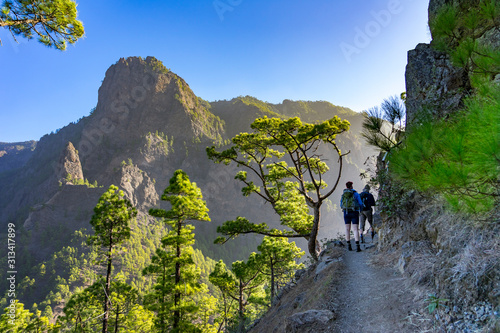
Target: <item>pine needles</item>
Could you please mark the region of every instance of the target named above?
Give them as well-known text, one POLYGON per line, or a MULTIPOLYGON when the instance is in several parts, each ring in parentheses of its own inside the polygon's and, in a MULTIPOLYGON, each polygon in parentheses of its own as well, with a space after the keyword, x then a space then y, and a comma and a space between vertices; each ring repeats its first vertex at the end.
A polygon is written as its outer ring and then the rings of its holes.
POLYGON ((496 85, 491 85, 487 96, 475 96, 466 100, 466 108, 452 119, 425 122, 414 128, 405 139, 403 148, 393 152, 390 157, 391 169, 398 179, 408 182, 421 191, 435 192, 443 195, 448 202, 454 209, 474 213, 490 211, 498 202, 500 197, 500 183, 500 87, 496 85))

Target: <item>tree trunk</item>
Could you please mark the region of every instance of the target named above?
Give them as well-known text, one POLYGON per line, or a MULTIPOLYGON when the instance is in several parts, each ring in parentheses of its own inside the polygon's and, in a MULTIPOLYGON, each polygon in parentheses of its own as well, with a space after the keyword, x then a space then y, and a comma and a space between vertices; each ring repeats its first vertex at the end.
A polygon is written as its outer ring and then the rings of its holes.
MULTIPOLYGON (((177 307, 179 306, 181 297, 180 292, 175 292, 174 297, 174 305, 176 309, 174 311, 173 329, 177 329, 179 325, 180 319, 180 312, 177 307)), ((177 286, 180 282, 180 264, 176 262, 175 269, 175 285, 177 286)))
POLYGON ((224 310, 224 318, 221 322, 220 324, 217 332, 219 333, 220 332, 224 329, 227 328, 227 301, 226 297, 223 292, 224 310))
POLYGON ((271 287, 271 305, 272 305, 275 295, 275 285, 274 278, 275 280, 274 273, 274 268, 273 261, 272 258, 270 263, 271 277, 271 283, 270 281, 271 287))
POLYGON ((109 299, 110 285, 111 276, 112 262, 111 251, 112 253, 112 244, 111 246, 110 244, 109 249, 107 264, 107 272, 106 279, 105 292, 104 311, 103 324, 102 333, 107 333, 108 329, 109 307, 109 303, 110 303, 109 299))
POLYGON ((238 332, 241 333, 244 331, 244 317, 243 298, 243 285, 241 280, 240 278, 239 291, 239 321, 238 332))
MULTIPOLYGON (((173 328, 174 330, 178 328, 180 320, 180 312, 177 307, 180 305, 181 296, 180 292, 175 292, 174 297, 174 305, 176 309, 175 308, 174 313, 173 328)), ((180 283, 181 279, 180 264, 178 261, 175 265, 175 286, 177 287, 180 283)), ((177 245, 176 248, 176 257, 180 259, 181 253, 181 249, 179 245, 177 245)), ((180 236, 181 234, 182 224, 178 221, 177 235, 180 236)))
POLYGON ((313 226, 311 231, 311 235, 308 241, 308 249, 309 253, 315 261, 318 261, 317 241, 317 237, 319 229, 321 213, 320 212, 321 202, 317 202, 313 208, 314 213, 313 226))
POLYGON ((166 280, 167 276, 165 266, 163 266, 162 276, 163 280, 163 285, 161 291, 161 298, 160 302, 161 314, 160 318, 161 328, 161 332, 163 333, 167 333, 167 325, 165 304, 166 302, 165 288, 166 280))

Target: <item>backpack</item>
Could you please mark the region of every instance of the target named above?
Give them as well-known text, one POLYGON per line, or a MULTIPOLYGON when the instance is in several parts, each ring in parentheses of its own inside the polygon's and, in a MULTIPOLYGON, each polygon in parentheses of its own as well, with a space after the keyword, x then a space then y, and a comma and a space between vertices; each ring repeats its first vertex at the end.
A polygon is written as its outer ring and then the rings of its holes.
POLYGON ((369 197, 368 193, 364 192, 362 192, 361 194, 360 192, 360 197, 365 209, 367 210, 371 207, 369 203, 369 197))
POLYGON ((364 210, 370 210, 371 208, 375 203, 371 194, 366 192, 363 192, 359 194, 364 207, 364 210))
POLYGON ((355 198, 354 197, 354 190, 349 189, 345 189, 342 194, 341 207, 344 210, 356 210, 358 205, 355 198))

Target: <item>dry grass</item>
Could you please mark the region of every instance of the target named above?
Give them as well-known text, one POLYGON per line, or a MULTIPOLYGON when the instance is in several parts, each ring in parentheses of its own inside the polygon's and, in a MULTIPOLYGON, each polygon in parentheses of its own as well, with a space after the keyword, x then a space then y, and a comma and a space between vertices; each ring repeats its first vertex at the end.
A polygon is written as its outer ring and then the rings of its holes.
POLYGON ((486 300, 499 293, 500 261, 500 225, 498 217, 498 213, 480 221, 472 217, 449 213, 439 204, 423 201, 415 211, 415 215, 405 220, 395 219, 385 222, 385 226, 391 228, 392 234, 386 234, 384 246, 380 249, 383 253, 377 264, 383 264, 391 263, 398 266, 410 280, 412 284, 426 291, 433 290, 435 294, 451 299, 453 304, 466 307, 471 305, 481 300, 486 300))
MULTIPOLYGON (((413 215, 402 214, 384 221, 381 232, 383 239, 379 247, 380 254, 372 262, 379 265, 393 265, 398 267, 408 279, 403 287, 413 291, 416 295, 415 302, 420 304, 422 310, 409 315, 407 319, 425 332, 447 332, 447 326, 454 315, 441 313, 440 320, 436 320, 434 315, 429 315, 425 300, 430 295, 450 300, 446 303, 448 309, 455 309, 462 314, 471 312, 479 304, 489 303, 495 307, 500 307, 500 209, 481 217, 456 214, 448 212, 442 203, 436 202, 435 197, 431 200, 419 198, 407 205, 412 207, 413 215)), ((495 332, 500 328, 494 317, 492 317, 482 323, 481 332, 495 332)))
POLYGON ((400 249, 393 249, 389 251, 381 251, 376 253, 371 257, 370 257, 368 261, 370 265, 374 266, 383 267, 394 267, 395 263, 397 263, 400 256, 401 256, 401 252, 400 249))
POLYGON ((486 299, 491 292, 495 293, 494 289, 497 288, 498 281, 500 274, 500 239, 498 229, 476 230, 467 228, 463 233, 468 236, 469 240, 461 250, 454 256, 449 259, 451 265, 449 281, 451 285, 457 286, 452 291, 454 298, 463 298, 463 290, 466 285, 470 300, 464 299, 468 303, 477 299, 486 299))

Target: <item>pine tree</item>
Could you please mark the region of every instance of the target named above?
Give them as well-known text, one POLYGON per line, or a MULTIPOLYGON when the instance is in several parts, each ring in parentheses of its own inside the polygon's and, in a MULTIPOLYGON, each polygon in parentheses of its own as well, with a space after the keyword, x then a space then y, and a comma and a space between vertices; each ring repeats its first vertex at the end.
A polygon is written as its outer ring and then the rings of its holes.
POLYGON ((251 304, 256 305, 265 305, 265 295, 263 292, 263 284, 265 280, 265 276, 260 271, 260 267, 261 263, 260 259, 255 252, 250 254, 248 261, 237 261, 232 263, 232 271, 236 279, 236 290, 237 294, 233 297, 238 301, 238 315, 239 321, 238 328, 238 332, 245 332, 244 328, 247 317, 247 306, 251 304))
POLYGON ((237 296, 237 290, 236 288, 238 284, 235 276, 227 267, 221 259, 216 265, 214 269, 210 274, 209 278, 210 282, 218 288, 221 294, 222 303, 218 303, 221 308, 219 312, 221 316, 215 320, 219 323, 219 327, 218 331, 226 330, 234 325, 234 315, 237 311, 235 300, 238 300, 237 296))
POLYGON ((40 42, 47 46, 61 50, 65 50, 67 43, 73 44, 84 35, 84 28, 82 22, 77 19, 76 3, 71 0, 33 0, 29 1, 15 0, 5 0, 1 6, 0 17, 0 27, 5 27, 10 31, 13 37, 20 35, 29 39, 33 38, 33 35, 37 35, 40 42))
POLYGON ((221 291, 224 308, 223 317, 220 324, 219 330, 223 328, 231 331, 244 332, 246 322, 250 317, 249 312, 257 313, 261 309, 266 307, 266 296, 263 288, 266 278, 261 272, 260 267, 263 263, 257 254, 253 251, 247 261, 236 261, 232 263, 231 270, 228 270, 226 266, 222 260, 217 263, 215 269, 210 275, 210 281, 221 291))
POLYGON ((413 128, 403 143, 402 147, 392 153, 389 157, 391 165, 390 170, 396 179, 403 181, 412 187, 424 192, 428 192, 433 195, 441 194, 455 210, 473 213, 488 212, 498 205, 500 198, 500 170, 498 166, 500 162, 500 115, 498 111, 500 107, 500 87, 496 84, 491 84, 487 93, 467 98, 464 102, 465 106, 463 112, 451 116, 449 120, 443 119, 423 122, 413 128))
MULTIPOLYGON (((95 332, 98 330, 98 326, 103 324, 99 320, 102 314, 103 292, 103 287, 99 284, 94 284, 79 292, 74 293, 67 302, 63 310, 65 316, 59 317, 58 322, 62 325, 60 326, 71 328, 71 332, 87 332, 91 331, 95 332), (100 292, 95 293, 96 290, 100 292)), ((99 282, 103 282, 102 278, 99 282)))
POLYGON ((196 332, 200 331, 195 322, 199 308, 195 300, 196 296, 207 291, 206 285, 200 283, 200 271, 196 267, 193 260, 194 228, 189 222, 191 220, 210 221, 205 203, 202 198, 202 193, 195 183, 191 183, 187 174, 181 170, 177 170, 169 181, 169 185, 164 192, 161 199, 170 202, 172 208, 168 211, 161 209, 150 209, 150 215, 161 218, 171 229, 162 240, 162 247, 157 249, 151 264, 143 270, 143 275, 154 275, 156 279, 153 292, 146 296, 145 302, 148 308, 158 313, 154 324, 160 332, 196 332))
POLYGON ((362 125, 363 130, 361 134, 365 139, 368 144, 385 152, 390 152, 393 148, 397 146, 404 132, 404 127, 403 123, 406 111, 403 101, 404 92, 401 98, 394 96, 384 100, 379 108, 375 107, 363 112, 364 119, 362 125))
POLYGON ((61 324, 72 328, 73 331, 80 332, 95 331, 98 325, 100 316, 102 315, 102 300, 108 299, 112 306, 109 309, 109 330, 112 332, 118 332, 124 329, 130 329, 131 326, 142 327, 150 327, 152 322, 152 314, 148 314, 149 311, 143 309, 138 305, 139 293, 135 288, 126 283, 124 274, 120 272, 111 283, 110 289, 107 298, 104 289, 105 281, 102 277, 85 289, 72 295, 66 304, 64 310, 65 316, 61 318, 61 324))
POLYGON ((107 191, 101 196, 98 203, 94 209, 94 214, 90 222, 94 229, 95 235, 88 238, 88 244, 98 246, 101 251, 101 255, 106 265, 105 297, 103 304, 104 311, 102 332, 106 333, 108 329, 109 310, 111 305, 109 296, 110 294, 112 263, 113 259, 117 254, 121 244, 126 240, 130 238, 130 231, 129 222, 137 215, 137 211, 128 199, 124 198, 124 193, 112 184, 107 191))
POLYGON ((271 229, 265 223, 259 224, 250 223, 247 219, 240 217, 233 221, 228 221, 217 229, 226 236, 216 241, 222 243, 240 234, 256 233, 273 237, 305 237, 308 241, 308 252, 317 261, 318 249, 317 238, 321 216, 321 206, 329 196, 333 194, 338 185, 342 171, 343 157, 349 153, 342 153, 335 141, 336 136, 348 130, 350 125, 348 121, 343 121, 336 116, 332 119, 316 124, 303 123, 298 117, 285 120, 267 117, 256 119, 251 125, 254 133, 241 133, 232 138, 233 147, 221 152, 216 151, 214 146, 207 148, 207 154, 214 162, 227 164, 234 163, 250 171, 257 183, 251 180, 246 171, 240 171, 235 177, 245 184, 242 190, 244 196, 252 194, 257 195, 270 204, 280 217, 281 224, 292 229, 292 231, 271 229), (326 145, 336 152, 339 164, 336 174, 336 182, 331 188, 326 190, 325 175, 329 169, 324 159, 318 150, 321 145, 326 145), (309 216, 309 207, 313 212, 309 216))
POLYGON ((257 254, 258 260, 263 264, 258 266, 260 271, 265 275, 269 277, 271 295, 271 303, 274 298, 279 285, 284 285, 292 278, 296 270, 302 268, 304 264, 297 264, 296 260, 303 256, 305 252, 301 251, 295 244, 294 242, 289 243, 287 238, 275 238, 266 236, 258 247, 259 253, 257 254))

